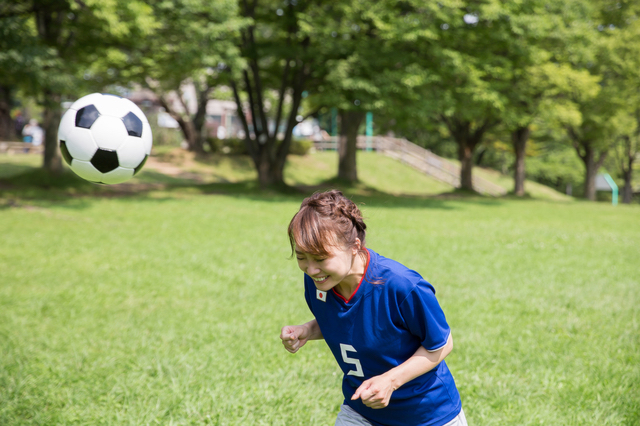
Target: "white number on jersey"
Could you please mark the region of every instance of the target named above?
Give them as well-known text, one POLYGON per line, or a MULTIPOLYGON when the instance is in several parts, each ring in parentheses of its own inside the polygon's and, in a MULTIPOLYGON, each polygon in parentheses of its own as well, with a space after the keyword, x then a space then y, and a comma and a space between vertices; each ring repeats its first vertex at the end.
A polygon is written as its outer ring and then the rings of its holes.
POLYGON ((341 353, 344 362, 348 364, 352 364, 357 368, 354 370, 350 370, 346 375, 352 375, 358 377, 364 377, 360 361, 358 359, 347 357, 347 351, 356 352, 352 345, 340 344, 341 353))

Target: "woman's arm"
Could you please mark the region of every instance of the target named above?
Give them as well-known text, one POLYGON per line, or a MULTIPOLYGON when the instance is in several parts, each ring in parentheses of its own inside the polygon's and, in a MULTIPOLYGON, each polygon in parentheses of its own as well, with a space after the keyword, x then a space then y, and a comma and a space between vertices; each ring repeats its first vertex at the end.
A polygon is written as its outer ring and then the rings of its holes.
POLYGON ((314 319, 302 325, 290 326, 286 326, 282 328, 280 337, 286 350, 292 353, 296 352, 309 340, 318 340, 323 339, 323 336, 316 319, 314 319))
POLYGON ((378 409, 388 406, 391 395, 394 391, 406 383, 430 371, 438 365, 451 351, 453 347, 453 341, 450 333, 446 344, 441 348, 435 351, 431 352, 421 346, 408 360, 398 366, 379 376, 373 377, 363 382, 351 399, 354 400, 361 398, 363 403, 370 408, 378 409))

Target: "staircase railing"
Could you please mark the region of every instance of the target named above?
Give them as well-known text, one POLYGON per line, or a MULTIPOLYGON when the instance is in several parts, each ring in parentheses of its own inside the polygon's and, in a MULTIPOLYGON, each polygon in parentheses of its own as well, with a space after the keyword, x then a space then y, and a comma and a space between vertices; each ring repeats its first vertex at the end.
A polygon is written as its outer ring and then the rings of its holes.
MULTIPOLYGON (((438 180, 458 188, 460 187, 460 166, 425 149, 404 139, 381 136, 358 136, 356 148, 364 150, 373 150, 400 161, 438 180)), ((497 196, 505 195, 507 191, 502 187, 479 176, 472 176, 472 183, 475 190, 481 193, 497 196)), ((327 140, 314 142, 315 148, 319 150, 338 150, 339 137, 332 137, 327 140)))

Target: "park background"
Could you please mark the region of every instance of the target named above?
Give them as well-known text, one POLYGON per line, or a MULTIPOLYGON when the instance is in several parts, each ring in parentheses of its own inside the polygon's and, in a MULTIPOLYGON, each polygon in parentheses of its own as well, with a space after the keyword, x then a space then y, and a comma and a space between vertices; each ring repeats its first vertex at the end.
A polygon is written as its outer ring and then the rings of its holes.
POLYGON ((369 225, 368 246, 419 271, 434 285, 454 334, 455 348, 447 361, 456 379, 470 424, 637 425, 640 421, 640 290, 637 271, 640 236, 637 178, 632 174, 639 147, 640 3, 631 1, 407 2, 236 1, 4 1, 0 6, 0 136, 5 150, 0 157, 0 424, 111 424, 332 425, 340 403, 340 373, 326 346, 314 341, 294 356, 283 350, 278 338, 280 326, 309 320, 299 272, 291 259, 285 227, 304 197, 318 190, 340 188, 361 207, 369 225), (115 93, 138 100, 154 127, 154 149, 142 172, 125 184, 108 186, 91 184, 76 177, 61 160, 55 133, 66 104, 91 92, 115 93), (362 139, 391 136, 410 141, 457 166, 458 184, 447 184, 365 146, 362 139), (18 116, 38 119, 46 134, 40 148, 19 143, 18 116), (610 192, 596 191, 596 175, 607 173, 620 189, 620 205, 610 192), (209 105, 228 105, 235 113, 223 133, 209 105), (473 185, 477 176, 502 188, 504 195, 490 196, 473 185), (303 135, 300 123, 310 122, 321 131, 303 135))

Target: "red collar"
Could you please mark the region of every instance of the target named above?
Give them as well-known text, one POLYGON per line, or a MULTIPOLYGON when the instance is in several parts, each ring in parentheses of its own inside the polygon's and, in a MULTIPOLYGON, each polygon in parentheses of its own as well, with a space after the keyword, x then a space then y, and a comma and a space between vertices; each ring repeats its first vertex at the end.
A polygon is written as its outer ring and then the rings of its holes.
POLYGON ((341 299, 346 303, 349 303, 357 292, 365 277, 367 273, 368 267, 369 265, 370 255, 368 250, 366 250, 367 258, 365 266, 365 269, 361 279, 352 295, 347 299, 346 299, 341 295, 333 288, 331 289, 336 296, 341 299))

